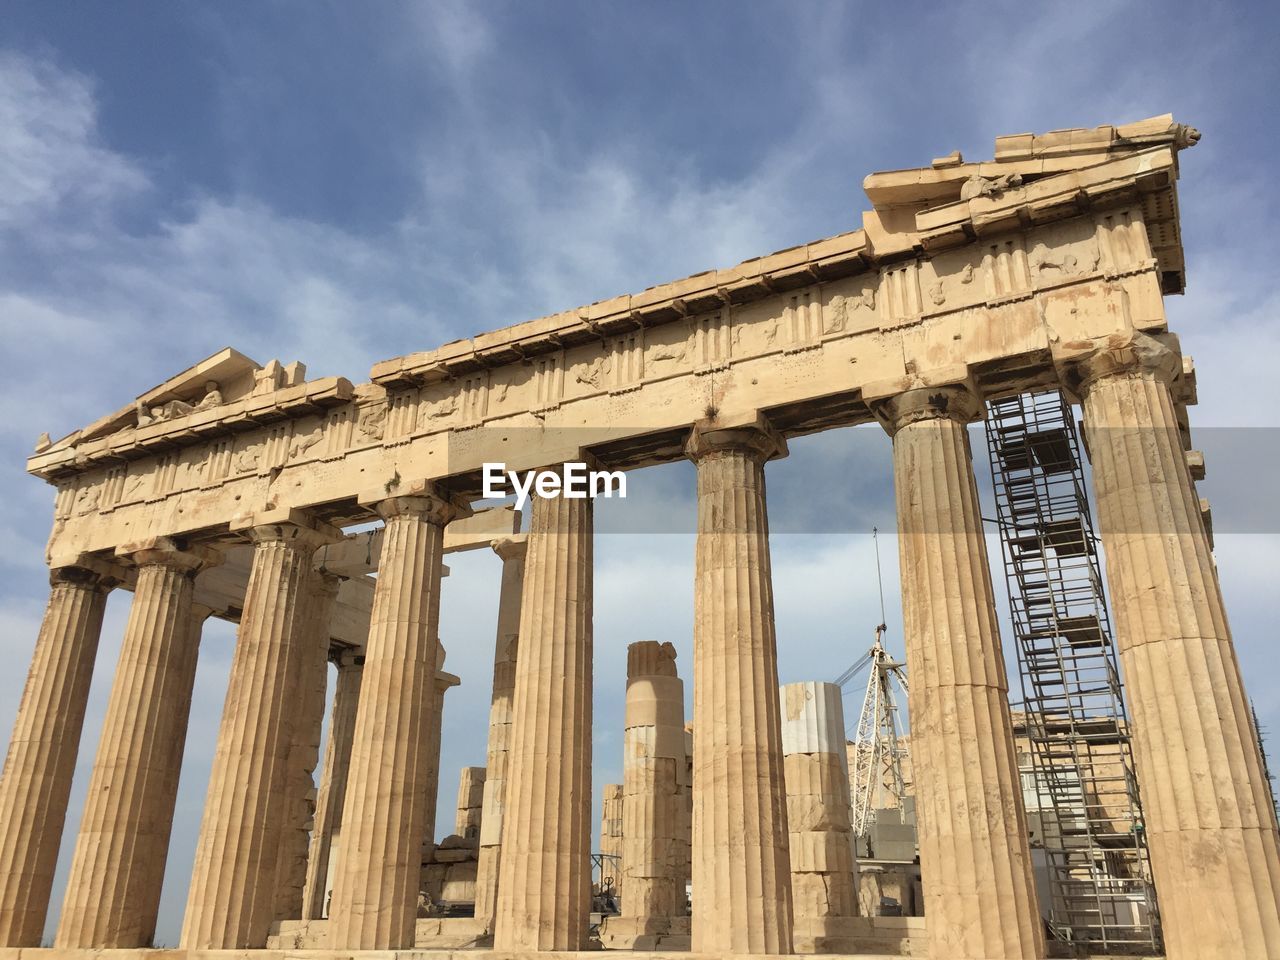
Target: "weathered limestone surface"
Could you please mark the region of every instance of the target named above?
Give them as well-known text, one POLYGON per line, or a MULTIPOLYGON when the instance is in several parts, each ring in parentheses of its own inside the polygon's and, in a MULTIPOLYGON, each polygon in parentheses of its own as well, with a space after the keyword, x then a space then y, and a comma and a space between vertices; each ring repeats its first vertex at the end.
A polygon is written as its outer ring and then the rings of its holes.
POLYGON ((676 649, 669 643, 642 641, 628 646, 624 744, 622 908, 624 916, 636 919, 636 933, 645 934, 647 923, 686 916, 685 900, 686 868, 690 826, 684 809, 688 784, 683 781, 686 773, 683 684, 676 672, 676 649))
POLYGON ((329 618, 341 581, 337 577, 317 572, 312 578, 309 608, 312 618, 309 629, 315 636, 306 646, 306 659, 300 664, 293 736, 288 759, 288 792, 285 828, 279 848, 275 889, 274 920, 290 920, 301 918, 307 874, 307 860, 317 797, 313 775, 318 762, 328 684, 329 618))
POLYGON ((966 424, 980 416, 981 404, 964 385, 924 386, 898 393, 880 408, 893 440, 904 628, 911 688, 909 692, 920 854, 931 955, 936 960, 1024 960, 1045 955, 1007 698, 1007 684, 966 424))
POLYGON ((590 905, 593 512, 591 499, 538 498, 533 501, 520 620, 520 650, 516 666, 512 739, 509 757, 494 945, 497 950, 574 950, 584 946, 590 905))
POLYGON ((312 559, 317 547, 340 536, 336 530, 292 510, 246 519, 245 531, 255 544, 252 569, 237 640, 191 880, 181 942, 185 949, 232 949, 264 946, 274 911, 273 896, 278 853, 288 810, 288 756, 292 748, 299 676, 318 640, 308 606, 312 590, 312 559))
POLYGON ((1114 619, 1128 690, 1134 753, 1168 958, 1280 958, 1280 856, 1277 823, 1199 503, 1189 473, 1169 383, 1182 368, 1180 356, 1152 337, 1140 335, 1064 345, 1060 357, 1066 380, 1081 394, 1114 619))
POLYGON ((496 906, 503 826, 505 821, 505 794, 512 732, 516 661, 518 652, 521 602, 525 567, 526 541, 522 538, 504 538, 493 543, 493 549, 503 561, 495 645, 491 703, 486 758, 486 770, 476 884, 475 916, 485 933, 492 933, 496 906))
POLYGON ((791 879, 797 951, 813 947, 815 938, 830 935, 824 920, 856 916, 857 912, 857 885, 850 814, 850 789, 845 747, 845 729, 840 688, 833 683, 801 682, 781 686, 782 732, 789 832, 791 879), (802 933, 809 943, 801 944, 802 933))
POLYGON ((454 834, 460 837, 478 840, 482 829, 482 809, 486 772, 485 767, 463 767, 460 772, 455 821, 454 834))
POLYGON ((432 706, 439 650, 432 614, 440 584, 443 526, 460 511, 455 503, 429 488, 419 496, 394 497, 377 505, 386 526, 357 714, 330 915, 331 947, 346 949, 391 949, 412 947, 426 822, 429 755, 435 718, 432 706))
POLYGON ((363 674, 364 656, 353 651, 345 651, 337 657, 337 676, 330 714, 329 729, 321 782, 318 790, 307 867, 306 886, 304 896, 304 919, 318 919, 326 915, 330 859, 334 832, 341 824, 342 810, 346 792, 356 713, 363 674))
POLYGON ((607 859, 603 861, 601 882, 610 881, 615 894, 620 891, 624 869, 624 841, 623 824, 624 784, 604 784, 602 794, 601 823, 601 852, 607 859))
POLYGON ((0 946, 37 947, 41 942, 107 596, 112 581, 82 568, 62 568, 51 571, 51 590, 19 708, 0 783, 0 946))
MULTIPOLYGON (((435 846, 440 767, 441 742, 443 723, 444 699, 449 688, 459 685, 459 678, 442 670, 446 653, 436 633, 438 650, 437 670, 430 700, 430 716, 425 726, 427 730, 426 764, 422 788, 424 795, 423 838, 421 855, 424 862, 429 858, 435 846)), ((433 614, 432 624, 438 623, 438 614, 433 614)))
POLYGON ((193 548, 162 538, 116 551, 138 567, 132 603, 89 786, 55 941, 57 947, 146 947, 153 942, 203 624, 208 608, 193 609, 193 578, 201 568, 218 563, 218 555, 206 548, 193 548))
POLYGON ((694 669, 694 806, 692 876, 692 948, 695 952, 788 953, 792 951, 792 913, 773 600, 764 481, 764 461, 787 451, 781 436, 755 425, 729 429, 703 425, 693 429, 686 450, 696 464, 698 502, 695 577, 694 669))

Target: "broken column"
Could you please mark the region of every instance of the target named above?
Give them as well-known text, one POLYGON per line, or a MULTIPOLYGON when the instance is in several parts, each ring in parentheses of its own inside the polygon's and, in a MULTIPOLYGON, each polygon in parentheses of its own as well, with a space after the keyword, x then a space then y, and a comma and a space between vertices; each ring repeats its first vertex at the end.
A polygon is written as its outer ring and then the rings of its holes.
POLYGON ((586 941, 590 903, 592 652, 592 500, 585 498, 536 498, 533 503, 520 622, 520 652, 516 667, 512 745, 510 749, 494 947, 498 950, 578 950, 586 941))
POLYGON ((429 751, 436 732, 432 730, 439 645, 431 616, 439 589, 444 526, 464 509, 428 483, 418 495, 395 497, 376 504, 386 524, 366 648, 361 697, 358 706, 329 923, 329 947, 336 949, 407 949, 413 946, 428 801, 429 751))
MULTIPOLYGON (((633 921, 635 937, 654 936, 670 932, 672 918, 685 917, 685 863, 688 825, 685 815, 685 785, 684 698, 683 685, 677 674, 675 647, 669 643, 642 641, 628 646, 624 750, 624 776, 622 809, 623 863, 621 890, 623 916, 633 921)), ((633 948, 649 948, 642 939, 633 948)))
POLYGON ((951 960, 1022 960, 1044 956, 1042 925, 1032 875, 1029 842, 1007 698, 1007 682, 966 424, 981 417, 982 401, 967 385, 954 384, 899 392, 874 407, 892 437, 905 639, 910 680, 909 703, 916 784, 919 846, 931 956, 951 960))
POLYGON ((179 779, 203 622, 211 610, 193 607, 194 578, 198 571, 221 561, 217 553, 162 537, 117 550, 117 555, 137 566, 137 581, 87 794, 55 941, 57 947, 148 947, 153 942, 179 779))
POLYGON ((1225 610, 1210 543, 1188 468, 1170 384, 1182 368, 1180 355, 1153 337, 1135 334, 1065 345, 1058 359, 1066 384, 1082 398, 1117 641, 1123 663, 1144 820, 1169 960, 1280 956, 1280 856, 1275 813, 1225 610))
POLYGON ((781 687, 782 729, 790 846, 791 881, 797 951, 808 952, 821 947, 821 939, 844 933, 831 920, 857 916, 857 885, 850 811, 850 788, 845 746, 845 731, 840 688, 835 683, 799 682, 781 687))
POLYGON ((465 839, 473 839, 478 841, 481 830, 483 795, 486 778, 485 767, 463 767, 460 772, 454 834, 465 839))
POLYGON ((526 542, 523 538, 504 538, 493 543, 492 548, 503 561, 496 635, 486 761, 486 773, 477 870, 475 916, 487 934, 492 932, 498 885, 503 825, 505 818, 505 793, 513 717, 512 713, 526 542))
POLYGON ((79 566, 52 569, 50 594, 18 710, 0 784, 0 947, 39 947, 42 937, 108 591, 116 581, 79 566))
POLYGON ((299 511, 282 508, 237 524, 254 542, 253 558, 193 869, 181 939, 183 949, 237 949, 265 947, 274 909, 273 895, 278 853, 287 814, 288 778, 287 758, 292 742, 299 673, 317 639, 310 610, 313 554, 320 545, 340 539, 341 532, 299 511))
POLYGON ((694 802, 692 888, 692 950, 701 953, 789 953, 792 949, 792 918, 775 631, 764 475, 764 461, 786 454, 785 441, 762 422, 743 427, 725 428, 700 424, 692 431, 685 450, 696 465, 698 505, 695 577, 694 664, 694 802))
POLYGON ((364 656, 349 648, 336 656, 337 676, 331 708, 328 735, 320 785, 318 789, 312 834, 308 857, 306 886, 304 896, 304 919, 318 919, 327 915, 330 869, 336 833, 340 830, 343 803, 345 798, 356 711, 362 682, 364 656))

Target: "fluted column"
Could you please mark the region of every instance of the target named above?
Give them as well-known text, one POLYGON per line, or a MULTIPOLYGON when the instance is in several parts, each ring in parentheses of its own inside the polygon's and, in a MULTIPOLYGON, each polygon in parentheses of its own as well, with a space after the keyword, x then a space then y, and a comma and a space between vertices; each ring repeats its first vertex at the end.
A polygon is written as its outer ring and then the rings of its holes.
POLYGON ((30 666, 0 782, 0 947, 38 947, 41 942, 107 596, 113 582, 81 567, 64 567, 51 571, 51 591, 30 666))
POLYGON ((786 452, 783 439, 760 425, 740 428, 695 427, 686 450, 696 464, 698 501, 694 628, 694 804, 692 870, 692 950, 707 953, 790 953, 792 949, 792 909, 778 691, 777 656, 763 463, 786 452))
POLYGON ((439 588, 444 525, 461 511, 458 506, 428 485, 420 495, 390 498, 377 505, 385 527, 366 652, 362 692, 358 706, 329 919, 331 948, 339 949, 412 949, 427 811, 427 784, 439 642, 430 619, 439 588))
POLYGON ((494 542, 493 549, 503 561, 494 660, 490 716, 486 757, 486 769, 477 870, 475 916, 487 933, 492 933, 498 889, 502 831, 505 818, 505 795, 509 752, 512 733, 514 688, 526 548, 525 539, 507 538, 494 542))
POLYGON ((277 859, 288 810, 288 761, 298 709, 299 678, 317 640, 310 611, 312 563, 317 546, 340 537, 340 532, 294 511, 281 510, 250 520, 241 528, 254 543, 253 558, 197 847, 181 941, 184 949, 234 949, 264 946, 273 916, 277 859))
POLYGON ((620 895, 623 870, 623 848, 624 844, 623 821, 624 784, 604 784, 602 790, 601 827, 600 853, 606 858, 602 864, 602 884, 606 878, 611 878, 614 891, 620 895))
POLYGON ((499 950, 578 950, 585 944, 590 903, 593 511, 590 499, 556 498, 533 500, 520 621, 520 651, 516 666, 512 740, 509 758, 494 947, 499 950))
POLYGON ((288 793, 285 826, 277 858, 274 916, 276 920, 295 920, 302 917, 310 835, 313 828, 317 795, 313 774, 318 763, 328 682, 328 659, 330 640, 330 614, 341 583, 341 578, 317 571, 312 577, 309 607, 312 621, 308 628, 311 633, 299 671, 297 704, 293 735, 288 760, 288 793))
POLYGON ((332 704, 321 783, 318 792, 307 865, 307 874, 304 898, 304 918, 319 919, 326 915, 329 868, 334 832, 341 825, 342 809, 346 792, 356 713, 362 681, 364 657, 353 650, 345 650, 337 656, 337 676, 332 704))
POLYGON ((1185 457, 1169 382, 1181 368, 1180 356, 1154 339, 1141 335, 1067 346, 1064 380, 1081 395, 1117 639, 1124 670, 1144 822, 1169 960, 1280 957, 1280 859, 1277 824, 1208 538, 1185 457))
POLYGON ((857 916, 857 888, 850 809, 850 789, 841 690, 835 683, 797 682, 781 687, 782 731, 790 845, 791 880, 797 941, 815 944, 819 938, 838 933, 827 925, 828 919, 857 916))
POLYGON ((428 734, 426 770, 423 782, 424 802, 422 863, 426 861, 435 848, 438 811, 439 782, 443 721, 444 698, 449 688, 459 685, 459 678, 443 671, 444 653, 443 645, 439 645, 440 655, 430 702, 430 717, 426 727, 428 734))
POLYGON ((1021 959, 1044 956, 1042 927, 1032 875, 1027 829, 1007 698, 1007 684, 966 424, 979 417, 982 403, 963 386, 910 389, 877 407, 893 439, 905 645, 911 682, 909 701, 921 866, 930 953, 935 960, 1021 959))
POLYGON ((685 916, 685 870, 688 845, 685 794, 684 690, 676 669, 676 652, 673 644, 642 640, 628 646, 624 744, 623 833, 622 909, 624 917, 635 918, 637 935, 669 932, 669 919, 685 916))
POLYGON ((199 570, 221 561, 215 552, 163 537, 117 549, 117 555, 137 565, 136 585, 88 791, 55 941, 57 947, 147 947, 153 943, 196 669, 201 629, 209 609, 193 610, 194 577, 199 570))

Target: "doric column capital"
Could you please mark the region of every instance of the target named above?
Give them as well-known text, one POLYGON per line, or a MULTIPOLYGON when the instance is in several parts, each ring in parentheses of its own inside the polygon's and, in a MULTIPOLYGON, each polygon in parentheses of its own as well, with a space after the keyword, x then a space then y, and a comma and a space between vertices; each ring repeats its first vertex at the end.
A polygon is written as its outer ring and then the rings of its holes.
POLYGON ((869 400, 869 406, 886 431, 892 436, 907 425, 921 421, 947 419, 964 425, 978 420, 983 416, 984 403, 972 383, 963 382, 936 386, 917 386, 891 396, 869 400))
POLYGON ((402 516, 421 516, 425 521, 442 527, 455 519, 469 515, 471 511, 468 505, 459 499, 434 492, 392 497, 379 501, 374 508, 383 521, 402 516))
POLYGON ((437 670, 434 680, 437 692, 442 695, 450 688, 460 685, 460 677, 442 670, 437 670))
POLYGON ((768 460, 784 458, 789 452, 785 438, 773 428, 762 415, 758 415, 754 422, 735 424, 721 424, 711 420, 700 420, 693 424, 684 448, 686 456, 696 463, 705 458, 726 453, 743 453, 762 463, 768 460))
POLYGON ((1073 341, 1052 345, 1053 360, 1064 387, 1078 397, 1084 397, 1095 382, 1103 377, 1137 375, 1146 376, 1170 385, 1183 371, 1182 358, 1176 347, 1148 334, 1132 331, 1099 338, 1073 341))
POLYGON ((200 570, 216 566, 223 562, 223 554, 214 548, 204 545, 191 544, 180 538, 160 536, 121 545, 116 548, 115 556, 138 567, 155 565, 168 567, 194 576, 200 570))
POLYGON ((364 667, 364 655, 363 648, 345 647, 335 647, 330 648, 329 658, 335 665, 340 672, 347 669, 364 667))
POLYGON ((526 557, 528 543, 526 535, 520 534, 514 536, 501 538, 493 541, 490 547, 504 562, 514 560, 522 560, 526 557))
POLYGON ((49 576, 51 586, 62 584, 69 584, 91 589, 109 590, 125 580, 123 574, 118 576, 109 571, 106 564, 101 564, 102 568, 77 565, 64 565, 51 568, 49 576))
POLYGON ((344 538, 341 530, 315 517, 306 511, 295 508, 284 507, 244 514, 231 520, 230 529, 241 534, 255 543, 274 542, 281 541, 315 549, 326 544, 339 542, 344 538))

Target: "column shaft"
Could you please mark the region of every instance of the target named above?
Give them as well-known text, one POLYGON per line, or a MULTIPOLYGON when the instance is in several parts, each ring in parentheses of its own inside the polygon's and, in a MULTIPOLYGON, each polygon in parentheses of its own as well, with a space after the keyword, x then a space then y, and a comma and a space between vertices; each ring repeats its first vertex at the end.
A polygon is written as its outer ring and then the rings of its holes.
POLYGON ((52 572, 50 594, 19 707, 0 783, 0 945, 11 947, 38 947, 41 942, 109 586, 95 574, 78 568, 62 568, 52 572))
POLYGON ((412 949, 427 815, 430 744, 435 736, 433 701, 439 646, 431 620, 431 608, 440 585, 443 527, 458 511, 446 500, 433 494, 384 500, 377 509, 386 522, 366 652, 362 691, 357 712, 330 916, 330 947, 337 949, 412 949))
POLYGON ((55 942, 57 948, 90 947, 126 948, 152 946, 165 868, 203 622, 208 610, 193 611, 194 574, 217 558, 207 551, 184 551, 171 542, 156 542, 139 549, 122 549, 138 566, 137 581, 87 795, 55 942))
POLYGON ((1032 876, 1030 850, 1008 705, 1006 678, 966 424, 977 417, 981 405, 971 393, 957 386, 909 391, 884 405, 892 425, 905 643, 911 684, 909 698, 913 762, 916 778, 919 847, 931 958, 951 960, 1043 957, 1042 927, 1032 876))
POLYGON ((277 860, 288 807, 288 757, 293 741, 299 676, 316 640, 307 603, 311 595, 312 562, 316 546, 337 533, 328 527, 324 533, 291 522, 253 526, 247 533, 256 542, 197 848, 181 941, 184 949, 237 949, 263 947, 273 918, 277 860))
POLYGON ((500 867, 502 829, 505 819, 505 796, 513 717, 513 704, 521 602, 525 564, 525 540, 506 539, 495 543, 493 548, 503 560, 486 758, 486 771, 477 870, 475 916, 488 934, 493 931, 500 867))
POLYGON ((499 950, 578 950, 585 942, 590 904, 592 645, 592 501, 560 497, 534 500, 527 554, 520 626, 520 653, 516 667, 512 744, 509 759, 494 947, 499 950))
POLYGON ((325 917, 329 890, 328 880, 334 830, 340 826, 346 790, 357 708, 363 673, 363 657, 347 651, 339 659, 321 782, 318 792, 307 865, 306 887, 304 897, 304 918, 317 919, 325 917))
POLYGON ((778 688, 777 657, 763 463, 786 448, 782 440, 767 430, 749 429, 695 429, 687 449, 697 465, 698 510, 695 585, 694 659, 694 811, 692 865, 692 948, 697 953, 791 953, 792 949, 792 911, 778 688))
POLYGON ((1170 960, 1280 957, 1280 858, 1276 820, 1213 559, 1179 435, 1178 420, 1168 382, 1181 367, 1178 356, 1144 336, 1117 357, 1104 347, 1085 364, 1084 413, 1117 637, 1126 679, 1136 768, 1167 953, 1170 960))
POLYGON ((811 942, 837 932, 824 925, 828 919, 857 916, 857 894, 850 809, 850 788, 845 746, 845 731, 840 688, 833 683, 799 682, 781 687, 782 730, 790 841, 791 878, 797 942, 804 936, 811 942))
POLYGON ((312 578, 308 607, 313 620, 308 628, 312 636, 306 644, 305 658, 300 664, 296 713, 288 761, 287 805, 284 830, 277 858, 274 916, 276 920, 295 920, 302 917, 310 837, 314 824, 316 797, 314 772, 318 763, 328 682, 328 657, 330 641, 330 614, 340 586, 340 579, 317 572, 312 578))
POLYGON ((668 932, 670 918, 685 917, 685 860, 687 851, 685 801, 684 685, 676 674, 675 649, 669 642, 641 641, 628 646, 628 674, 625 710, 623 808, 623 869, 621 887, 623 916, 636 918, 636 934, 668 932))

